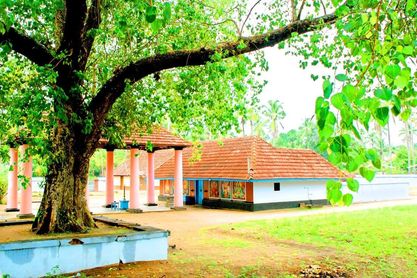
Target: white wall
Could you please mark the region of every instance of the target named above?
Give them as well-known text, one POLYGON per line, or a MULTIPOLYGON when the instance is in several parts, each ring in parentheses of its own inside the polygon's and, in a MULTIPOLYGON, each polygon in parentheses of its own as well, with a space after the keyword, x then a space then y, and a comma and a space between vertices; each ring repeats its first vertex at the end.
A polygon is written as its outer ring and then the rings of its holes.
MULTIPOLYGON (((417 188, 417 176, 413 175, 377 175, 372 182, 369 182, 365 179, 361 177, 357 176, 356 179, 360 182, 360 187, 358 193, 352 193, 355 203, 364 202, 380 201, 393 200, 408 199, 413 197, 414 188, 417 188)), ((343 190, 345 192, 349 192, 345 186, 343 190)))
MULTIPOLYGON (((371 183, 360 177, 356 177, 360 184, 360 188, 358 193, 351 193, 344 184, 343 191, 354 194, 354 203, 392 200, 409 199, 417 196, 417 175, 381 175, 375 177, 371 183)), ((280 183, 281 185, 281 191, 274 191, 274 182, 254 182, 254 203, 262 203, 281 202, 294 201, 313 200, 326 199, 326 181, 296 181, 288 182, 284 181, 280 183)))
POLYGON ((254 203, 261 203, 282 202, 302 200, 311 200, 326 199, 326 181, 301 181, 287 182, 283 181, 285 182, 280 182, 280 191, 274 191, 274 182, 254 182, 254 203))

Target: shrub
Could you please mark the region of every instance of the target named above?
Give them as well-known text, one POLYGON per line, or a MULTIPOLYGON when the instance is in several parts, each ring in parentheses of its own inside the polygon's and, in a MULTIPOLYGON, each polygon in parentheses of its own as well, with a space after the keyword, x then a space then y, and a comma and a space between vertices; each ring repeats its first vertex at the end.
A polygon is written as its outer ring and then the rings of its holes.
POLYGON ((7 178, 3 176, 0 176, 0 204, 4 203, 3 202, 3 200, 7 192, 7 178))

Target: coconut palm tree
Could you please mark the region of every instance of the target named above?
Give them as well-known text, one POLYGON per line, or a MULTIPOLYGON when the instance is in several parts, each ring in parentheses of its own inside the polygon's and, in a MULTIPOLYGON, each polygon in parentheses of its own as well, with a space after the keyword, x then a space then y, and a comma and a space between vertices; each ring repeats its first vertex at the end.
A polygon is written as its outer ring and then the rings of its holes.
POLYGON ((266 106, 264 106, 264 113, 263 113, 266 118, 269 119, 269 125, 272 136, 272 140, 278 137, 279 127, 280 125, 283 129, 283 126, 281 121, 286 117, 286 114, 280 101, 278 100, 269 100, 266 106))

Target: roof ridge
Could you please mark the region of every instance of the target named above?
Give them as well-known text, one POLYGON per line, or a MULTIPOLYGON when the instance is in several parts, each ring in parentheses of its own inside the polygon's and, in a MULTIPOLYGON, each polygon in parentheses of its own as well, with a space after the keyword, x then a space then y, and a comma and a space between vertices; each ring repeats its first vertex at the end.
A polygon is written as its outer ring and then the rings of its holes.
POLYGON ((251 154, 250 161, 250 168, 248 170, 248 179, 252 179, 254 174, 255 174, 256 169, 257 157, 257 145, 258 147, 257 141, 261 138, 257 136, 251 136, 251 149, 250 156, 251 154))

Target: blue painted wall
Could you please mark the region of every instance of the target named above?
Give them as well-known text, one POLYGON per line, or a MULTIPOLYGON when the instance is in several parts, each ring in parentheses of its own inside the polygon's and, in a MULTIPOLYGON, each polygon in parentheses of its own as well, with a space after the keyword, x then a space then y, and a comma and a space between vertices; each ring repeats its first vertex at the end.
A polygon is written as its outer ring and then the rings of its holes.
POLYGON ((124 263, 140 261, 166 260, 168 252, 168 232, 161 230, 138 232, 124 235, 83 238, 79 238, 84 244, 74 245, 70 244, 71 239, 32 241, 0 244, 0 274, 7 274, 14 278, 27 278, 44 276, 54 270, 57 274, 75 272, 83 270, 112 264, 116 264, 121 261, 124 263))

